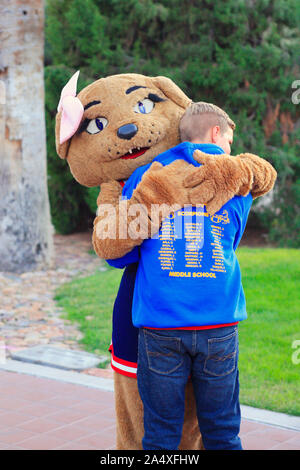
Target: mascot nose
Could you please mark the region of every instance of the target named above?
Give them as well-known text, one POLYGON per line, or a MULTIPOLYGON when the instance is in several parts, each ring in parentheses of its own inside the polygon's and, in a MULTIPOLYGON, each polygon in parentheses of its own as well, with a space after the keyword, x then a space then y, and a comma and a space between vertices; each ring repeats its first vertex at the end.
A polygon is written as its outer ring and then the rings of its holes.
POLYGON ((117 132, 118 137, 122 139, 126 139, 128 140, 130 139, 137 133, 138 129, 136 125, 132 124, 127 124, 120 127, 117 132))

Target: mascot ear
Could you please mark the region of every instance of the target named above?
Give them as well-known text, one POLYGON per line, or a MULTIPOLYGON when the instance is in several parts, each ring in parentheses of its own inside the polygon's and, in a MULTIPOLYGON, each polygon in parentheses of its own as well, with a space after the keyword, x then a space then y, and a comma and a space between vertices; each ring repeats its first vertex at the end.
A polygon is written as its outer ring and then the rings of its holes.
POLYGON ((80 124, 84 111, 84 107, 80 100, 76 95, 78 77, 80 72, 78 70, 69 80, 62 90, 57 110, 58 112, 56 119, 56 147, 58 155, 62 158, 66 158, 69 146, 70 139, 76 132, 80 124))
POLYGON ((154 85, 162 91, 166 97, 173 101, 176 104, 184 109, 185 109, 191 104, 192 100, 188 98, 182 90, 169 78, 162 76, 152 77, 151 79, 154 85))
POLYGON ((60 158, 65 159, 67 156, 68 151, 70 143, 70 139, 61 144, 60 143, 60 128, 61 118, 62 112, 61 111, 56 114, 55 137, 56 143, 56 151, 60 158))

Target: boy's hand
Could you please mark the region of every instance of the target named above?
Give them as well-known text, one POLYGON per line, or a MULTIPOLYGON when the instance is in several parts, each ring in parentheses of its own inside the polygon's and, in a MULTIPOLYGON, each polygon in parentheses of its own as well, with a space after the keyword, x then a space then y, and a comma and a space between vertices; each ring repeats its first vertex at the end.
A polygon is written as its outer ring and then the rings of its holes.
POLYGON ((237 194, 246 196, 251 189, 253 182, 253 174, 249 165, 238 157, 235 157, 224 154, 220 155, 208 155, 196 149, 193 156, 203 166, 194 168, 189 175, 185 177, 183 184, 186 188, 190 188, 189 197, 192 204, 206 204, 206 209, 209 214, 212 215, 237 194))

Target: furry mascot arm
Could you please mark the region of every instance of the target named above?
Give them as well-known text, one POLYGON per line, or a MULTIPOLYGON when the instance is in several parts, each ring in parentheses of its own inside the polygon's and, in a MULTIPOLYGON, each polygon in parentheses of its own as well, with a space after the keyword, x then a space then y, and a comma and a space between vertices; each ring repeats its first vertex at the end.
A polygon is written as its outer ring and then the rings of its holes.
POLYGON ((254 199, 258 197, 262 196, 272 190, 274 186, 277 176, 277 172, 270 163, 263 159, 253 154, 245 153, 238 156, 241 160, 241 162, 247 163, 252 171, 253 177, 253 183, 251 189, 251 193, 254 199))
MULTIPOLYGON (((112 259, 120 257, 129 252, 137 245, 141 243, 143 240, 132 240, 131 238, 127 237, 120 239, 120 223, 119 221, 122 214, 122 210, 126 210, 126 201, 121 201, 122 188, 117 181, 111 181, 102 184, 100 193, 97 200, 98 209, 97 210, 97 216, 94 221, 94 226, 92 240, 95 251, 99 257, 106 259, 112 259)), ((127 224, 126 213, 124 212, 127 224)))
POLYGON ((122 187, 116 182, 104 183, 101 187, 101 191, 98 201, 98 215, 94 223, 93 242, 95 250, 99 257, 106 259, 113 259, 120 258, 142 243, 144 239, 149 238, 159 230, 162 220, 172 212, 187 204, 206 204, 207 211, 211 216, 236 195, 245 196, 251 191, 253 199, 265 194, 273 188, 277 174, 272 165, 265 160, 255 155, 245 153, 235 157, 227 155, 209 155, 197 150, 194 154, 194 158, 203 166, 195 167, 182 160, 178 160, 169 165, 164 167, 158 162, 153 163, 134 191, 130 200, 118 202, 122 187), (136 231, 136 209, 140 209, 139 223, 140 229, 136 231), (152 210, 154 205, 160 205, 160 212, 156 218, 152 210), (106 203, 113 204, 112 211, 107 216, 106 203))
POLYGON ((250 192, 254 198, 264 195, 272 189, 276 181, 277 173, 270 163, 263 159, 255 155, 247 153, 236 156, 224 155, 208 155, 196 149, 193 156, 198 162, 203 163, 201 167, 194 168, 186 178, 183 183, 185 187, 190 188, 190 202, 193 204, 199 203, 206 204, 207 211, 211 216, 216 212, 227 202, 236 195, 245 196, 250 192))
POLYGON ((133 192, 131 199, 127 200, 120 200, 121 188, 119 182, 113 181, 101 184, 101 191, 97 201, 98 205, 97 216, 94 222, 93 239, 94 248, 98 256, 105 259, 113 259, 120 258, 142 243, 144 239, 149 238, 159 231, 162 220, 172 212, 179 209, 185 204, 189 204, 189 190, 183 187, 183 180, 194 167, 182 160, 177 160, 169 165, 165 166, 155 161, 144 174, 141 181, 133 192), (137 227, 137 218, 139 223, 137 227))

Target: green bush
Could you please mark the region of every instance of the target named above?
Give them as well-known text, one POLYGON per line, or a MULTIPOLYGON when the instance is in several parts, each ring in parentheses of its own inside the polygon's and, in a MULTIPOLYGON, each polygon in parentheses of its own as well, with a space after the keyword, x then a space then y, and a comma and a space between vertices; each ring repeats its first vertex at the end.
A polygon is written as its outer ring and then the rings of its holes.
MULTIPOLYGON (((218 2, 211 0, 191 2, 184 0, 128 0, 124 3, 117 0, 48 0, 46 12, 46 70, 47 124, 48 133, 53 133, 53 122, 61 88, 75 70, 81 69, 79 88, 100 77, 118 73, 134 72, 149 75, 165 75, 171 78, 195 101, 203 100, 213 102, 225 109, 237 123, 236 137, 232 150, 233 154, 245 151, 253 152, 267 159, 276 167, 278 174, 274 204, 260 216, 263 224, 267 226, 270 238, 282 245, 298 246, 299 214, 299 164, 297 160, 299 137, 295 123, 299 122, 299 106, 294 105, 291 100, 293 80, 300 78, 298 59, 300 47, 299 17, 300 5, 297 0, 259 0, 252 2, 229 0, 218 2), (292 123, 286 131, 286 125, 292 123)), ((72 185, 66 167, 52 161, 49 167, 50 181, 49 188, 56 229, 63 226, 72 231, 84 213, 80 207, 90 207, 90 200, 94 212, 93 192, 72 185), (64 185, 68 186, 70 193, 65 195, 64 185), (74 212, 70 217, 70 203, 74 212), (52 174, 56 167, 54 181, 52 174), (55 222, 61 218, 63 222, 55 222)), ((49 160, 54 160, 53 138, 48 137, 49 160)))
MULTIPOLYGON (((299 144, 292 146, 284 145, 280 151, 274 157, 274 163, 279 175, 274 194, 274 198, 271 206, 264 210, 261 210, 258 214, 263 226, 269 229, 269 240, 282 247, 300 247, 300 171, 299 144)), ((298 143, 300 140, 300 128, 298 131, 298 143)))

